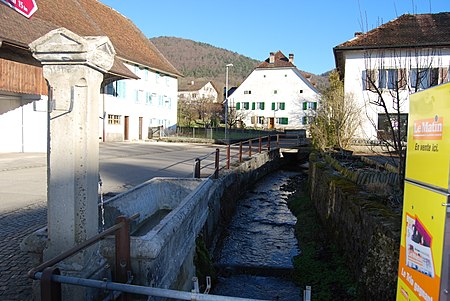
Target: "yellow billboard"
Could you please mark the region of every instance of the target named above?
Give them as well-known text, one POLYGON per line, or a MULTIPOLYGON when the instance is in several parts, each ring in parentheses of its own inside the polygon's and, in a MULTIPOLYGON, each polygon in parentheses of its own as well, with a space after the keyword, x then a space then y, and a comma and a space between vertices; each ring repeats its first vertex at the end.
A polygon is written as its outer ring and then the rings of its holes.
POLYGON ((435 187, 442 188, 448 191, 449 187, 450 145, 450 83, 438 86, 410 95, 410 108, 408 128, 408 138, 406 168, 406 178, 427 184, 435 187))
POLYGON ((444 247, 448 200, 449 195, 450 153, 450 82, 417 93, 410 96, 410 110, 408 122, 408 137, 404 194, 402 229, 399 262, 397 294, 397 301, 413 300, 430 301, 440 301, 442 280, 448 278, 448 269, 442 271, 444 247))

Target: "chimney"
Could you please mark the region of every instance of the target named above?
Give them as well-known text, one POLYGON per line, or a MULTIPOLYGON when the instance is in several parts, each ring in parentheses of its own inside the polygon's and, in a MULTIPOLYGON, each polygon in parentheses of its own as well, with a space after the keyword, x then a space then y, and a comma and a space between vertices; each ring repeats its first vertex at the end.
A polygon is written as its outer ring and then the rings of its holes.
POLYGON ((270 52, 269 63, 272 64, 274 63, 275 59, 274 52, 270 52))
POLYGON ((292 54, 289 54, 289 62, 292 64, 294 64, 294 54, 290 53, 292 54))
POLYGON ((362 33, 364 32, 355 32, 354 35, 354 37, 358 37, 364 34, 362 33))

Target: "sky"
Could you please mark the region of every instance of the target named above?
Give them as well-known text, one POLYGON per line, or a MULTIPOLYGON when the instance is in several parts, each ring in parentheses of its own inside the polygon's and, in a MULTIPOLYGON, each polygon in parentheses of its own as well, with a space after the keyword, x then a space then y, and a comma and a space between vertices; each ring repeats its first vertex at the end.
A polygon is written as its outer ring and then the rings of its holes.
POLYGON ((134 22, 147 37, 171 36, 205 43, 232 51, 259 61, 267 60, 270 52, 282 51, 287 57, 289 53, 294 53, 294 62, 298 69, 316 74, 321 74, 335 68, 333 48, 338 45, 354 37, 355 32, 365 32, 407 13, 425 13, 450 12, 450 0, 287 0, 283 1, 251 0, 224 0, 220 1, 192 0, 168 0, 164 1, 146 0, 99 0, 103 3, 113 8, 134 22))

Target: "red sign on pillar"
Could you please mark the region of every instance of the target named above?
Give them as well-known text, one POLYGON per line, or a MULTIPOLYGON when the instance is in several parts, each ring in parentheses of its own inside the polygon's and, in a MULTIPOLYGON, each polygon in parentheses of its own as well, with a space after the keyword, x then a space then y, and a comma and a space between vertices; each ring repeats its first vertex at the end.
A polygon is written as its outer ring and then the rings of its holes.
POLYGON ((28 18, 30 18, 35 11, 36 13, 37 7, 35 0, 0 0, 2 2, 9 6, 21 14, 28 18))

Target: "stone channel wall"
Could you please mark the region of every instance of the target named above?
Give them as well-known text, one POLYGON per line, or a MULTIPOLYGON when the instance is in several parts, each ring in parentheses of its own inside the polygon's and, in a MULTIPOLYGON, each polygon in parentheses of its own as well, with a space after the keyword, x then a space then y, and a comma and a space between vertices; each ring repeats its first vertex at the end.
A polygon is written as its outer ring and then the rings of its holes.
POLYGON ((315 152, 310 157, 309 179, 310 197, 314 202, 319 216, 330 237, 345 255, 349 266, 361 285, 363 296, 369 300, 395 300, 399 251, 400 242, 401 216, 394 213, 373 196, 365 192, 355 182, 351 181, 334 169, 315 152))

